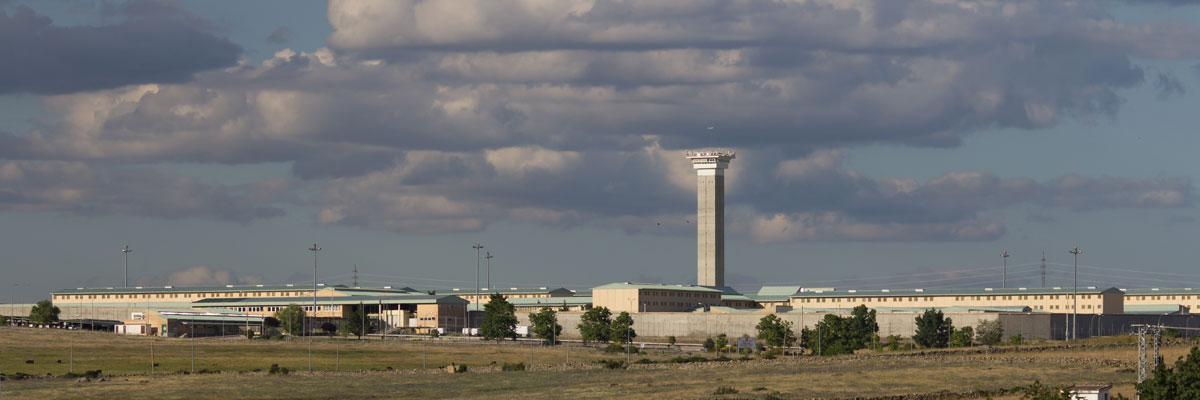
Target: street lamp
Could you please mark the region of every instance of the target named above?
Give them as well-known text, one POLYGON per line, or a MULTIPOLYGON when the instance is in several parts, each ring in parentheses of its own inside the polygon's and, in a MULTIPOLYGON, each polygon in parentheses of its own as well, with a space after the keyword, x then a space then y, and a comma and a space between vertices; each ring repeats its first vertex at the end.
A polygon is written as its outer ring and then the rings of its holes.
MULTIPOLYGON (((315 324, 315 317, 317 309, 317 254, 321 249, 315 242, 312 247, 307 250, 313 251, 314 263, 313 286, 313 305, 312 309, 314 318, 313 321, 315 324)), ((309 370, 312 371, 312 362, 311 358, 312 348, 311 349, 312 342, 310 337, 308 341, 308 358, 309 370)), ((307 329, 305 329, 305 336, 311 336, 307 329)), ((304 325, 302 320, 302 322, 302 328, 304 325)))
POLYGON ((123 249, 121 250, 124 255, 125 260, 124 283, 124 287, 128 288, 128 254, 133 251, 128 245, 125 245, 123 249))
POLYGON ((1003 251, 1002 254, 1003 265, 1002 274, 1002 288, 1006 288, 1006 263, 1007 259, 1010 255, 1006 252, 1008 251, 1003 251))
POLYGON ((1074 256, 1074 275, 1073 304, 1072 320, 1071 324, 1072 330, 1072 340, 1077 339, 1077 309, 1078 287, 1078 256, 1083 252, 1077 247, 1076 247, 1068 252, 1074 256))
POLYGON ((494 256, 490 254, 490 250, 489 252, 486 252, 486 256, 483 258, 487 259, 487 287, 491 289, 494 289, 490 282, 490 262, 493 257, 494 259, 494 256))
MULTIPOLYGON (((477 242, 477 243, 471 247, 476 250, 477 271, 476 275, 477 281, 474 299, 476 303, 482 302, 479 296, 480 292, 480 283, 479 285, 480 277, 480 250, 484 248, 484 246, 477 242)), ((469 301, 467 308, 468 309, 464 311, 464 315, 466 319, 466 324, 465 326, 469 332, 470 325, 469 312, 469 307, 470 303, 469 301)))

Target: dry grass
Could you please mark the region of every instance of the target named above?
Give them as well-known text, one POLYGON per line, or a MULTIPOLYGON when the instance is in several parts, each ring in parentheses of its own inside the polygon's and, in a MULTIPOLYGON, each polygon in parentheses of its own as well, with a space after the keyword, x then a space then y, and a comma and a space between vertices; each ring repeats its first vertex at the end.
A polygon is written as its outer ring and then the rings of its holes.
MULTIPOLYGON (((398 371, 294 373, 285 377, 245 371, 268 368, 273 362, 296 370, 307 370, 307 349, 303 343, 232 340, 197 340, 197 368, 227 371, 216 375, 148 375, 148 344, 151 339, 163 350, 160 370, 173 371, 188 368, 188 340, 119 337, 108 334, 0 329, 0 370, 62 374, 66 365, 44 364, 42 359, 58 360, 68 337, 76 343, 76 373, 84 369, 104 369, 106 373, 139 374, 111 377, 108 381, 80 383, 65 379, 39 379, 4 383, 5 394, 17 398, 151 397, 158 398, 322 398, 347 397, 418 398, 725 398, 835 398, 945 392, 957 393, 1014 388, 1037 380, 1053 386, 1076 383, 1117 382, 1117 392, 1131 396, 1134 371, 1092 360, 1136 361, 1134 347, 1053 349, 1048 351, 989 354, 944 353, 929 357, 911 356, 806 357, 740 362, 636 365, 628 370, 604 370, 591 363, 575 364, 568 368, 515 372, 483 372, 491 362, 528 362, 529 349, 462 343, 429 347, 430 366, 458 363, 472 366, 467 374, 420 372, 421 344, 376 341, 341 345, 342 369, 369 370, 391 366, 398 371), (715 395, 713 391, 721 385, 737 389, 737 395, 715 395), (38 358, 36 365, 23 364, 24 358, 38 358)), ((332 370, 335 343, 314 344, 314 368, 332 370)), ((566 358, 562 350, 535 349, 534 362, 540 366, 560 365, 566 358)), ((572 362, 624 358, 594 350, 575 349, 571 355, 572 362)), ((1188 347, 1179 344, 1162 349, 1168 362, 1185 353, 1188 347)), ((648 358, 662 359, 678 354, 657 352, 648 358)), ((996 396, 1001 399, 1020 396, 996 396)))

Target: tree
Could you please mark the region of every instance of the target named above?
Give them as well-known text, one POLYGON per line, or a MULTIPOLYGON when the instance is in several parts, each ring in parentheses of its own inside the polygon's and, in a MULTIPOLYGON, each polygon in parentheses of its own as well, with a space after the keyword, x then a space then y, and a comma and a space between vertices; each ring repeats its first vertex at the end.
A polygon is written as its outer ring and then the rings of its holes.
POLYGON ((517 319, 515 315, 515 307, 504 298, 504 296, 498 293, 492 293, 487 304, 484 305, 484 316, 480 328, 482 336, 487 340, 500 340, 504 338, 508 338, 515 340, 517 336, 516 331, 517 319))
POLYGON ((982 344, 992 346, 1000 344, 1003 338, 1003 327, 999 320, 988 320, 980 321, 975 330, 977 340, 982 344))
POLYGON ((1054 387, 1042 384, 1036 380, 1033 384, 1023 387, 1019 387, 1019 390, 1022 394, 1022 400, 1072 400, 1071 393, 1067 388, 1054 387))
POLYGON ((363 332, 365 316, 365 311, 364 307, 360 307, 356 310, 351 312, 346 321, 342 323, 341 330, 343 334, 352 334, 360 338, 367 332, 363 332))
POLYGON ((1186 358, 1182 358, 1175 363, 1174 368, 1168 368, 1165 363, 1159 363, 1151 377, 1137 385, 1139 395, 1145 399, 1200 399, 1200 348, 1193 347, 1186 358))
POLYGON ((325 322, 321 324, 321 330, 327 334, 331 335, 338 331, 338 327, 334 323, 330 322, 325 322))
POLYGON ((555 310, 547 306, 535 313, 530 313, 529 318, 533 333, 536 337, 548 340, 554 340, 561 336, 562 326, 558 324, 555 310))
POLYGON ((293 336, 298 336, 303 334, 303 324, 307 313, 298 305, 294 304, 290 304, 286 307, 277 311, 273 316, 278 319, 285 332, 293 336))
POLYGON ((0 325, 8 325, 9 323, 8 317, 0 315, 0 325))
POLYGON ((46 324, 56 322, 59 320, 60 309, 52 304, 49 300, 40 300, 31 309, 29 317, 31 322, 39 324, 46 324))
POLYGON ((793 331, 791 321, 783 320, 771 313, 770 315, 764 316, 756 326, 758 339, 763 341, 767 345, 775 347, 786 346, 791 345, 795 340, 795 332, 793 331))
POLYGON ((724 350, 729 344, 728 336, 723 333, 718 335, 714 343, 717 350, 724 350))
POLYGON ((949 346, 954 347, 968 347, 973 344, 974 330, 970 327, 964 327, 954 331, 951 335, 949 342, 949 346))
POLYGON ((607 342, 609 338, 609 333, 611 322, 611 312, 605 307, 595 307, 587 311, 583 314, 577 327, 581 334, 584 343, 593 342, 607 342))
POLYGON ((426 295, 436 295, 436 290, 429 290, 425 292, 428 294, 426 295))
POLYGON ((716 348, 716 344, 712 337, 711 339, 711 337, 705 339, 703 343, 703 348, 707 351, 712 351, 716 348))
POLYGON ((636 331, 632 328, 634 321, 629 313, 623 311, 610 323, 609 337, 611 341, 624 343, 631 342, 633 338, 637 337, 636 331))
POLYGON ((946 318, 942 312, 937 310, 929 309, 924 312, 921 316, 916 317, 915 322, 917 328, 916 335, 913 336, 913 340, 919 345, 929 348, 943 348, 948 347, 950 336, 954 329, 950 318, 946 318))
POLYGON ((859 305, 853 309, 847 322, 849 330, 849 339, 855 350, 865 348, 869 345, 879 329, 876 319, 876 311, 872 309, 868 309, 865 305, 859 305))

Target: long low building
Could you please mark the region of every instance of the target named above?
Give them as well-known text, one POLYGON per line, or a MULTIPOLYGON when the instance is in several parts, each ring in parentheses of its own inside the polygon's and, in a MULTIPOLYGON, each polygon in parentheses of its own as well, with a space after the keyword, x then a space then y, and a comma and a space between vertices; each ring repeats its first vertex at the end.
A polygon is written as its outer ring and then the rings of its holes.
POLYGON ((1069 313, 1074 311, 1081 314, 1120 314, 1124 312, 1124 292, 1117 288, 1078 287, 1078 303, 1075 309, 1074 288, 1055 287, 1051 288, 964 289, 848 290, 807 290, 790 296, 792 309, 817 308, 846 308, 861 304, 871 308, 937 308, 960 307, 1028 307, 1032 310, 1053 313, 1069 313))
POLYGON ((699 307, 720 306, 724 294, 722 290, 702 286, 637 283, 622 282, 603 285, 592 289, 593 306, 598 307, 605 307, 614 312, 674 312, 691 311, 699 307))

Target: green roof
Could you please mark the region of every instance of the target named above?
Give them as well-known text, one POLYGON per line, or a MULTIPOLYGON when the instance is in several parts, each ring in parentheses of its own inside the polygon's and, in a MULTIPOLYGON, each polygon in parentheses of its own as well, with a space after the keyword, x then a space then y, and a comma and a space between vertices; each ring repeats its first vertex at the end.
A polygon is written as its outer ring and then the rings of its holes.
MULTIPOLYGON (((138 293, 167 293, 190 292, 230 292, 253 291, 281 291, 312 290, 312 285, 225 285, 221 286, 150 286, 124 287, 82 288, 67 289, 51 292, 55 295, 62 294, 115 294, 138 293)), ((326 286, 322 284, 317 286, 317 290, 328 288, 332 289, 345 288, 342 286, 326 286)))
POLYGON ((637 283, 621 282, 623 283, 612 283, 592 288, 593 291, 597 290, 620 289, 640 289, 663 290, 690 291, 710 293, 723 293, 722 290, 702 286, 684 285, 671 285, 659 284, 637 283))
POLYGON ((766 297, 769 296, 782 296, 787 297, 800 292, 802 288, 799 286, 762 286, 757 293, 756 296, 766 297))
MULTIPOLYGON (((1057 287, 1053 288, 988 288, 980 289, 976 288, 964 289, 907 289, 891 290, 887 289, 871 290, 835 290, 831 291, 817 290, 806 290, 790 297, 871 297, 894 296, 938 296, 961 295, 965 296, 1047 294, 1070 294, 1075 289, 1071 287, 1057 287)), ((1114 287, 1104 289, 1094 287, 1079 287, 1078 292, 1084 294, 1113 293, 1123 293, 1118 289, 1114 287)))
MULTIPOLYGON (((319 305, 348 305, 364 303, 369 304, 434 304, 466 304, 467 300, 451 295, 411 295, 389 296, 318 296, 315 301, 319 305)), ((230 307, 267 305, 267 306, 292 304, 309 305, 313 304, 313 297, 282 297, 278 298, 215 298, 198 300, 192 303, 194 307, 230 307)))
POLYGON ((1181 294, 1200 294, 1200 291, 1192 288, 1143 288, 1141 289, 1123 289, 1124 292, 1129 295, 1153 295, 1164 294, 1168 295, 1181 294))
MULTIPOLYGON (((570 290, 563 288, 554 288, 540 287, 538 288, 495 288, 493 289, 481 288, 479 294, 484 295, 493 293, 508 294, 545 294, 556 295, 565 297, 575 295, 570 290)), ((458 290, 445 291, 448 293, 455 294, 466 294, 475 295, 474 288, 458 288, 458 290)))

